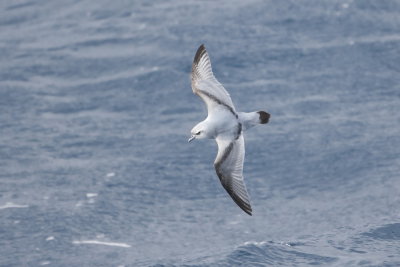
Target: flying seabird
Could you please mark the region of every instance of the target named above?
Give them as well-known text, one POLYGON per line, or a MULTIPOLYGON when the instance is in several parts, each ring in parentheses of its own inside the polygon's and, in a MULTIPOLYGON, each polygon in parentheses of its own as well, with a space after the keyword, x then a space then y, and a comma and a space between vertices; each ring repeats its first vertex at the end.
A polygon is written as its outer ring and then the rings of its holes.
POLYGON ((191 79, 191 84, 193 92, 203 100, 207 107, 208 115, 206 119, 196 125, 191 131, 191 136, 188 141, 189 142, 195 139, 202 139, 207 138, 216 140, 218 147, 218 152, 214 164, 215 169, 222 185, 237 205, 247 214, 252 215, 252 210, 248 193, 243 178, 243 167, 245 151, 243 132, 256 125, 269 123, 270 114, 264 111, 251 112, 247 113, 243 112, 237 112, 234 106, 230 96, 224 87, 218 81, 213 74, 210 59, 204 45, 201 45, 196 52, 192 66, 191 79))

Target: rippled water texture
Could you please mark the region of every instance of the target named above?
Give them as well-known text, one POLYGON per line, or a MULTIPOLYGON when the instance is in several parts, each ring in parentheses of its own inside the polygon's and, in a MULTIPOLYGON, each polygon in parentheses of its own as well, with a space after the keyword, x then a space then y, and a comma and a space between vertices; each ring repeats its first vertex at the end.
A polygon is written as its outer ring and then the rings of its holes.
POLYGON ((169 1, 50 1, 6 1, 0 3, 0 266, 236 266, 400 266, 400 1, 329 1, 169 1), (246 134, 246 156, 244 173, 253 208, 253 217, 248 216, 236 206, 221 186, 213 168, 217 148, 214 141, 206 140, 187 143, 190 129, 206 115, 204 104, 191 92, 189 74, 194 53, 201 43, 205 44, 210 54, 216 76, 229 91, 238 111, 265 110, 272 114, 269 124, 254 128, 246 134))

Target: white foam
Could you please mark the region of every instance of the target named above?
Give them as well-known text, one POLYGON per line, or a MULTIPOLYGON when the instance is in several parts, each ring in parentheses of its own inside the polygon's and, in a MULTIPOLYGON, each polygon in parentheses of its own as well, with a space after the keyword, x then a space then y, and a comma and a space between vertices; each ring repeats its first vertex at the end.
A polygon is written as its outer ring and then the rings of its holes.
POLYGON ((104 239, 105 235, 103 234, 97 234, 96 237, 98 239, 104 239))
POLYGON ((106 242, 95 240, 82 240, 80 241, 74 241, 71 243, 76 244, 91 244, 100 245, 113 246, 117 247, 130 248, 131 246, 129 244, 123 243, 110 242, 106 242))
POLYGON ((267 241, 263 241, 259 242, 255 241, 248 241, 243 244, 245 245, 254 245, 258 246, 262 245, 267 244, 267 241))
POLYGON ((39 264, 43 266, 45 265, 48 265, 52 262, 48 261, 44 261, 39 264))
POLYGON ((115 175, 115 173, 111 172, 109 173, 107 173, 106 177, 114 177, 115 175))
POLYGON ((87 193, 86 196, 87 198, 91 198, 96 197, 99 195, 96 193, 87 193))
POLYGON ((54 236, 50 236, 46 238, 46 241, 50 241, 55 239, 54 236))
POLYGON ((7 202, 5 205, 1 206, 0 207, 0 211, 1 209, 14 208, 27 208, 30 206, 26 205, 21 205, 10 202, 7 202))

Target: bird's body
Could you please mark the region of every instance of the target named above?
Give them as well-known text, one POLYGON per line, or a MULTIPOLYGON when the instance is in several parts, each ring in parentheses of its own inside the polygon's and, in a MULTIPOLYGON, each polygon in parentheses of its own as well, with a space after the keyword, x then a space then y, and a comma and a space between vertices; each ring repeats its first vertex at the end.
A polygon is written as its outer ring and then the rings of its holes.
POLYGON ((218 152, 214 164, 216 172, 223 186, 238 206, 251 216, 252 210, 248 194, 243 179, 243 167, 245 151, 244 144, 243 131, 244 131, 258 124, 264 124, 268 122, 270 115, 263 111, 246 113, 242 112, 237 112, 229 95, 223 86, 217 80, 212 73, 211 62, 204 46, 202 44, 197 51, 192 66, 192 86, 193 92, 201 98, 205 102, 208 111, 208 115, 206 119, 195 126, 191 131, 192 135, 189 140, 206 138, 215 139, 218 145, 218 152))

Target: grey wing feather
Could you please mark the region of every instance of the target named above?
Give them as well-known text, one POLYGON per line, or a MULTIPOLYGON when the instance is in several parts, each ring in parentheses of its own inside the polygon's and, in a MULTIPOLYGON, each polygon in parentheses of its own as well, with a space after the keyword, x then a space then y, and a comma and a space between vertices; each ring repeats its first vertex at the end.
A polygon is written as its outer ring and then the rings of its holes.
POLYGON ((194 93, 201 97, 207 106, 208 112, 211 112, 213 108, 218 105, 222 105, 229 109, 233 113, 235 113, 235 109, 232 101, 228 93, 225 88, 221 85, 215 77, 212 71, 211 62, 207 52, 204 45, 201 45, 198 49, 194 58, 192 66, 191 80, 192 82, 192 89, 194 93))
POLYGON ((225 139, 218 136, 216 140, 218 145, 218 153, 214 165, 218 176, 223 186, 228 193, 239 207, 248 214, 252 216, 252 210, 248 193, 243 178, 243 167, 245 151, 243 134, 236 139, 225 139))

